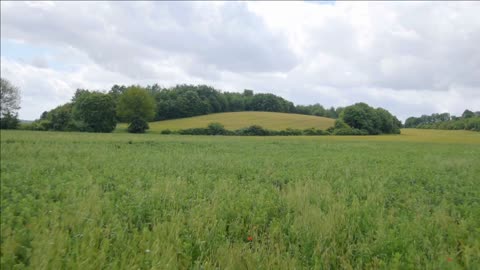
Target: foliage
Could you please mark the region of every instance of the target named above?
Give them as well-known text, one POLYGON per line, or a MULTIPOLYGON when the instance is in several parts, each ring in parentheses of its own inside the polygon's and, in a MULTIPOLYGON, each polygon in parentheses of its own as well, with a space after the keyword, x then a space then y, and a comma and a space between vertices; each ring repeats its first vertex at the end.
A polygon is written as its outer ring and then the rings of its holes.
POLYGON ((112 132, 116 126, 116 118, 115 103, 111 96, 109 95, 98 92, 88 92, 88 91, 74 98, 72 112, 75 120, 82 124, 83 130, 93 132, 112 132))
POLYGON ((1 116, 9 114, 12 115, 20 109, 20 91, 18 87, 12 84, 7 80, 3 78, 0 78, 0 114, 1 116))
POLYGON ((270 134, 269 130, 265 129, 262 127, 258 125, 254 125, 241 129, 237 130, 235 133, 236 135, 249 136, 267 136, 270 134))
POLYGON ((462 118, 470 118, 475 117, 475 113, 467 109, 468 110, 465 110, 462 114, 462 118))
POLYGON ((19 126, 20 122, 18 118, 18 114, 17 113, 13 113, 9 111, 5 112, 7 113, 2 114, 2 117, 0 117, 0 129, 17 129, 19 126))
POLYGON ((348 127, 343 127, 345 128, 340 128, 336 129, 333 131, 333 135, 356 135, 354 136, 363 135, 369 135, 368 131, 364 130, 357 129, 348 127))
POLYGON ((336 121, 335 119, 334 129, 341 129, 350 128, 350 126, 343 121, 344 120, 338 119, 336 121))
POLYGON ((128 132, 133 133, 145 133, 146 130, 150 128, 149 127, 148 122, 143 119, 144 118, 137 117, 132 120, 128 127, 128 132))
POLYGON ((226 135, 228 132, 222 124, 217 122, 209 123, 207 127, 209 135, 226 135))
POLYGON ((0 233, 1 269, 41 268, 48 269, 328 269, 479 269, 480 229, 479 208, 480 134, 475 132, 427 130, 406 130, 409 136, 329 137, 201 137, 120 134, 35 132, 2 130, 0 138, 1 204, 0 233))
POLYGON ((48 113, 47 118, 49 122, 48 130, 63 131, 73 131, 77 129, 73 121, 72 113, 73 103, 67 103, 57 107, 49 112, 48 113))
MULTIPOLYGON (((371 135, 384 134, 399 134, 400 132, 401 122, 394 116, 390 114, 387 110, 380 108, 375 109, 364 103, 357 103, 350 106, 345 107, 340 115, 340 119, 353 129, 356 129, 364 131, 371 135)), ((342 132, 346 132, 343 129, 342 132)), ((358 131, 352 131, 355 133, 358 131)))
POLYGON ((145 89, 138 86, 132 86, 127 88, 124 93, 120 95, 118 103, 117 112, 118 117, 123 121, 130 122, 136 119, 140 118, 146 121, 149 121, 153 119, 155 114, 155 102, 154 100, 145 89))
POLYGON ((20 92, 18 87, 13 85, 7 80, 3 78, 0 78, 0 129, 14 129, 18 128, 19 124, 18 114, 17 112, 20 108, 20 92))
POLYGON ((272 131, 271 132, 272 135, 287 136, 299 136, 304 135, 302 130, 297 129, 287 128, 287 129, 276 132, 272 131))
MULTIPOLYGON (((243 93, 227 92, 223 92, 207 85, 194 85, 180 84, 170 88, 162 88, 156 85, 146 87, 147 91, 155 100, 157 110, 155 114, 154 120, 161 120, 183 118, 201 115, 224 112, 255 111, 283 112, 288 113, 295 113, 328 117, 337 118, 342 108, 331 108, 326 111, 321 105, 317 104, 310 106, 295 105, 291 102, 273 94, 265 93, 254 93, 254 91, 246 89, 243 93)), ((108 92, 116 98, 125 91, 126 87, 116 85, 108 92)))
POLYGON ((280 131, 266 129, 258 125, 254 125, 244 128, 239 129, 234 131, 226 130, 222 124, 218 123, 210 123, 207 128, 197 128, 181 129, 175 132, 181 135, 223 135, 246 136, 283 136, 320 135, 328 135, 328 133, 319 129, 312 128, 304 130, 288 128, 284 130, 278 130, 280 131))
POLYGON ((304 129, 302 132, 303 135, 311 136, 318 135, 329 135, 330 133, 326 131, 319 129, 314 128, 310 128, 308 129, 304 129))
POLYGON ((457 130, 465 130, 480 131, 479 123, 480 121, 480 112, 473 112, 469 110, 465 110, 461 117, 452 116, 448 113, 443 113, 441 114, 435 113, 429 116, 427 115, 423 115, 419 117, 410 117, 406 119, 404 127, 409 128, 434 129, 457 130))
POLYGON ((190 128, 186 129, 181 129, 175 132, 181 135, 210 135, 209 133, 209 129, 207 128, 190 128))

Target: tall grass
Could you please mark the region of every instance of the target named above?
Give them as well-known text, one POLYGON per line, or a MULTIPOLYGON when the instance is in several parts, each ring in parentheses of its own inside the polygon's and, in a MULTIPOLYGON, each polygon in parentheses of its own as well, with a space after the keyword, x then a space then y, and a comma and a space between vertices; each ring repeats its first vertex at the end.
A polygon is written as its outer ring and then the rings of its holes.
POLYGON ((428 130, 425 136, 435 138, 433 143, 422 141, 422 131, 415 131, 409 135, 366 137, 275 137, 269 138, 138 135, 124 134, 96 134, 8 131, 1 131, 1 269, 296 269, 478 269, 480 265, 480 137, 463 132, 438 133, 428 130))

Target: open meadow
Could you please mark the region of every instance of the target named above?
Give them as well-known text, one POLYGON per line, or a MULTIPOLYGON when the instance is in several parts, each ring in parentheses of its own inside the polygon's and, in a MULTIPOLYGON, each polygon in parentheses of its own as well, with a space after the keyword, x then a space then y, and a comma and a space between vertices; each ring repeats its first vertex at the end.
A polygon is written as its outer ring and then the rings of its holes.
POLYGON ((480 269, 480 132, 403 129, 401 135, 366 136, 256 137, 190 136, 116 133, 110 134, 18 131, 1 131, 1 269, 332 269, 480 269))
MULTIPOLYGON (((169 120, 158 121, 149 123, 150 127, 149 133, 160 133, 162 130, 169 129, 173 131, 180 129, 197 128, 205 128, 209 124, 213 122, 221 123, 227 130, 233 130, 247 127, 253 125, 259 125, 265 128, 275 130, 282 130, 287 128, 298 129, 315 128, 324 130, 334 125, 334 119, 310 115, 306 115, 289 113, 270 112, 248 111, 238 112, 217 113, 192 117, 169 120)), ((125 132, 127 128, 127 123, 119 123, 116 132, 125 132)))

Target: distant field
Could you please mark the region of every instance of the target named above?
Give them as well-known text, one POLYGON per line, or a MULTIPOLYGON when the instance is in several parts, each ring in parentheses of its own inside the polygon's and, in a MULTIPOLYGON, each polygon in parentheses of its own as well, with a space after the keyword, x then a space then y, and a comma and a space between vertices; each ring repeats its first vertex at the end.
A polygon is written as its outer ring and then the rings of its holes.
MULTIPOLYGON (((324 130, 332 126, 333 126, 335 120, 330 118, 297 114, 269 112, 230 112, 228 113, 220 113, 179 119, 160 121, 150 123, 150 128, 149 132, 158 133, 165 129, 176 130, 180 129, 206 127, 210 122, 218 122, 223 124, 226 129, 233 130, 255 125, 259 125, 265 128, 275 130, 283 130, 287 128, 300 129, 312 128, 312 127, 324 130)), ((118 131, 125 131, 127 126, 126 124, 120 124, 117 128, 118 131)))
POLYGON ((189 136, 121 133, 109 134, 18 131, 1 131, 0 173, 1 214, 0 269, 356 269, 480 269, 480 132, 406 129, 399 135, 378 136, 254 137, 216 136, 189 136))

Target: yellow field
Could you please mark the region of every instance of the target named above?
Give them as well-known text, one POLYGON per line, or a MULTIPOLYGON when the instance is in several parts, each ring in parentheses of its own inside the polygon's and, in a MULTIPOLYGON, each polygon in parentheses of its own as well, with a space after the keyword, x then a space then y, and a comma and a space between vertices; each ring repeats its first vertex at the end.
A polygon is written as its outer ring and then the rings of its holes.
MULTIPOLYGON (((259 125, 265 128, 275 130, 283 130, 287 128, 300 129, 312 128, 312 127, 324 130, 332 126, 333 126, 335 120, 330 118, 297 114, 270 112, 230 112, 228 113, 219 113, 179 119, 161 121, 149 123, 150 127, 149 133, 150 132, 156 133, 166 129, 175 130, 182 129, 207 127, 208 124, 212 122, 217 122, 221 123, 229 130, 234 130, 254 125, 259 125)), ((118 124, 117 131, 125 131, 127 124, 118 124)))
POLYGON ((401 135, 380 135, 358 136, 315 136, 321 140, 344 141, 367 142, 410 142, 427 143, 470 144, 480 144, 480 132, 460 130, 450 130, 416 129, 401 129, 401 135))

